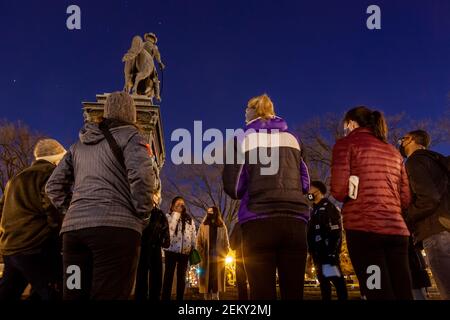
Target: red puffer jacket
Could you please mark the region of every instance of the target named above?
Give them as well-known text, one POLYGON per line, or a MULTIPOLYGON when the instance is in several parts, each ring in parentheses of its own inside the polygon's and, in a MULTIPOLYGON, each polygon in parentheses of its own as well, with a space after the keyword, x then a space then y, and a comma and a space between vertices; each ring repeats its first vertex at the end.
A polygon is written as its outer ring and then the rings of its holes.
POLYGON ((401 155, 392 145, 384 143, 375 137, 369 128, 358 128, 351 132, 348 136, 337 141, 333 149, 331 187, 331 194, 339 201, 344 202, 342 213, 345 230, 355 230, 388 235, 399 235, 408 236, 409 232, 402 216, 402 211, 408 208, 411 198, 408 179, 401 155), (357 199, 353 200, 348 197, 349 176, 354 175, 359 176, 359 189, 357 199))

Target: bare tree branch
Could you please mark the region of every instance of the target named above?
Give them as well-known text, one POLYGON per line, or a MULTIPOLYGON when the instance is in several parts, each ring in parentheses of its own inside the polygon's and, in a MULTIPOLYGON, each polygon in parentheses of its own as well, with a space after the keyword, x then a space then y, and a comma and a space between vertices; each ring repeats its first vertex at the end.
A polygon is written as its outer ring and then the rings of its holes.
POLYGON ((30 165, 33 159, 33 149, 36 142, 43 136, 30 130, 27 126, 20 122, 9 122, 5 120, 0 120, 0 187, 2 194, 8 180, 30 165))

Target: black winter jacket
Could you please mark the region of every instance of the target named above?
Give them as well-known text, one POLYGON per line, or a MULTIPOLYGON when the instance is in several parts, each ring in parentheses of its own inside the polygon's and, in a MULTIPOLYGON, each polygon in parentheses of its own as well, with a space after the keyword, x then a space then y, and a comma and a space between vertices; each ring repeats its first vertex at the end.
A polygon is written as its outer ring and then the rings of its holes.
POLYGON ((308 243, 308 250, 312 257, 315 264, 320 265, 325 264, 338 265, 340 260, 339 257, 341 249, 342 239, 342 220, 340 212, 338 208, 326 198, 323 198, 319 203, 314 205, 308 227, 307 237, 308 243))
POLYGON ((166 216, 163 211, 156 207, 151 211, 150 220, 148 226, 143 230, 142 237, 142 248, 168 248, 170 245, 170 237, 168 221, 166 216))
POLYGON ((439 164, 438 161, 446 161, 445 157, 435 152, 427 150, 417 150, 410 156, 406 162, 406 169, 408 174, 412 195, 412 201, 408 209, 406 216, 408 224, 412 230, 415 242, 421 241, 433 235, 446 230, 439 221, 437 212, 443 192, 447 186, 448 182, 447 174, 439 164))
POLYGON ((45 160, 38 160, 11 179, 8 183, 0 204, 0 214, 1 218, 0 229, 0 254, 5 255, 11 255, 28 252, 41 247, 45 241, 51 237, 56 238, 60 228, 63 217, 50 202, 44 191, 45 185, 50 176, 55 169, 55 165, 45 160))

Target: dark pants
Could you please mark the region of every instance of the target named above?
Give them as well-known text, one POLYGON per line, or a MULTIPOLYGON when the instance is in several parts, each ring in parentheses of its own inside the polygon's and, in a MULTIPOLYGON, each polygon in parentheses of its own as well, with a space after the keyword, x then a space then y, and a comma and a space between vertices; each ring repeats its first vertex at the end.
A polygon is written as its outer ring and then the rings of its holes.
POLYGON ((306 236, 306 223, 299 219, 288 217, 277 217, 250 221, 242 224, 243 249, 245 269, 248 277, 250 288, 250 298, 253 300, 276 300, 277 296, 276 285, 276 272, 278 269, 278 273, 281 295, 281 299, 286 300, 298 300, 303 298, 304 277, 307 253, 306 236))
POLYGON ((64 277, 64 300, 125 300, 129 298, 135 277, 141 239, 141 235, 137 232, 130 229, 114 227, 96 227, 67 232, 63 234, 63 253, 64 277), (73 280, 74 273, 67 273, 68 266, 78 266, 81 272, 81 285, 80 289, 67 286, 73 280))
POLYGON ((9 300, 19 300, 28 284, 30 284, 32 288, 33 297, 42 300, 58 300, 61 298, 62 268, 62 262, 59 241, 55 237, 43 243, 42 247, 36 249, 32 252, 7 256, 3 256, 4 262, 4 267, 3 276, 0 280, 0 301, 9 300))
POLYGON ((424 247, 431 270, 442 300, 450 300, 450 272, 449 274, 450 266, 450 232, 444 231, 426 238, 423 242, 424 247))
POLYGON ((165 267, 163 288, 162 295, 162 300, 170 300, 171 296, 172 287, 175 268, 177 269, 177 279, 176 300, 181 301, 183 300, 186 282, 186 273, 188 265, 189 257, 188 255, 165 251, 165 267))
POLYGON ((139 261, 136 280, 135 299, 140 301, 147 300, 156 301, 160 300, 162 284, 162 262, 161 247, 158 246, 154 247, 143 246, 141 249, 141 253, 139 261))
POLYGON ((361 294, 369 300, 412 300, 411 276, 410 274, 408 254, 408 236, 386 235, 357 231, 346 230, 348 251, 359 282, 361 294), (375 266, 379 267, 380 273, 380 281, 381 285, 379 289, 367 285, 374 282, 372 281, 376 275, 376 271, 370 270, 369 266, 375 266))
POLYGON ((331 284, 333 284, 336 290, 336 293, 338 300, 347 300, 348 296, 345 279, 342 274, 339 264, 338 268, 341 274, 341 277, 334 276, 332 277, 325 277, 322 272, 322 265, 316 265, 317 275, 318 280, 320 285, 322 300, 327 301, 332 300, 332 289, 331 284))
POLYGON ((239 300, 243 301, 248 300, 247 277, 243 260, 242 253, 242 249, 238 249, 236 256, 236 282, 238 293, 238 300, 239 300))

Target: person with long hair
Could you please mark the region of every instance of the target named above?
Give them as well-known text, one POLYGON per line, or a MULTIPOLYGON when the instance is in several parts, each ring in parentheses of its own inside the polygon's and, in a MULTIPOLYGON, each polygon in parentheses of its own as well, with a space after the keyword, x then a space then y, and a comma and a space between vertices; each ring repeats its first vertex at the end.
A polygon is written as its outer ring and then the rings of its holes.
POLYGON ((196 229, 194 219, 187 213, 184 198, 179 195, 172 200, 170 208, 170 213, 166 215, 169 223, 170 241, 170 246, 164 250, 165 260, 165 268, 163 284, 162 300, 170 300, 175 269, 177 269, 177 279, 176 300, 179 301, 183 300, 186 283, 186 274, 189 261, 189 255, 195 247, 196 241, 196 229))
POLYGON ((200 226, 197 238, 197 248, 201 257, 199 279, 199 292, 204 294, 206 300, 219 300, 219 292, 225 292, 225 261, 230 248, 229 243, 228 232, 218 207, 212 207, 208 209, 203 222, 200 226))
POLYGON ((399 299, 403 300, 412 299, 411 279, 408 261, 408 242, 409 232, 402 215, 403 211, 407 209, 411 198, 408 179, 402 157, 397 149, 387 142, 388 131, 385 119, 382 113, 364 106, 360 106, 347 111, 343 122, 346 136, 338 141, 333 149, 331 173, 331 192, 335 199, 343 203, 342 213, 348 248, 352 263, 359 281, 362 296, 368 299, 399 299))

